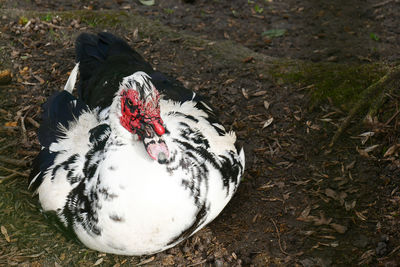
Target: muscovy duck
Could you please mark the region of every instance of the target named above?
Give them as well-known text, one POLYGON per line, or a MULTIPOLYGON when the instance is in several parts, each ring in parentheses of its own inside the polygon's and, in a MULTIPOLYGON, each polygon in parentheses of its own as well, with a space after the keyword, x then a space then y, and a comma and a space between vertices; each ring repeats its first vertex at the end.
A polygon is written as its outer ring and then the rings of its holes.
POLYGON ((186 88, 179 82, 155 70, 123 40, 107 32, 96 34, 81 33, 76 42, 76 63, 63 90, 52 95, 43 106, 42 122, 38 132, 38 138, 42 148, 33 164, 29 185, 38 195, 43 211, 55 213, 65 230, 74 234, 87 247, 103 252, 126 255, 141 255, 157 253, 178 244, 212 221, 223 209, 236 191, 245 167, 244 151, 236 148, 236 135, 232 132, 227 132, 217 119, 210 105, 199 95, 186 88), (78 98, 72 95, 79 72, 78 98))

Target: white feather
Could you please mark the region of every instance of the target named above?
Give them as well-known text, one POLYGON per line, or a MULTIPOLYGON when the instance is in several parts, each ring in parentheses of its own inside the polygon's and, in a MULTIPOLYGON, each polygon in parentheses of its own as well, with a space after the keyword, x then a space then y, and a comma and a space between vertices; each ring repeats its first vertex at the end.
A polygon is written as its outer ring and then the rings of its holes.
POLYGON ((78 73, 79 67, 79 61, 75 66, 71 72, 69 77, 64 87, 64 90, 69 91, 67 92, 72 93, 75 86, 76 81, 78 73))

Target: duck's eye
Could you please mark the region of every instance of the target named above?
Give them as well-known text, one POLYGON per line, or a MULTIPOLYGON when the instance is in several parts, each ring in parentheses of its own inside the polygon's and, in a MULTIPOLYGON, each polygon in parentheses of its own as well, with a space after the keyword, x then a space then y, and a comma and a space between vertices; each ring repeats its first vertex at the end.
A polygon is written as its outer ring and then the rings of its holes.
POLYGON ((131 99, 128 98, 126 102, 127 105, 129 106, 133 106, 133 104, 131 100, 131 99))

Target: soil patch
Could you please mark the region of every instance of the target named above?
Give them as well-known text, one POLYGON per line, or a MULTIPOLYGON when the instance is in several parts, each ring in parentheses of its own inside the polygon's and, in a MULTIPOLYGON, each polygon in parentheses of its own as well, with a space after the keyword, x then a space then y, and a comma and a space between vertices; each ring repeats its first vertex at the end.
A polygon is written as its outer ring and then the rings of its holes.
POLYGON ((59 264, 67 266, 125 266, 137 264, 191 266, 332 266, 378 264, 393 266, 399 261, 399 187, 400 161, 398 155, 398 109, 399 95, 395 93, 376 118, 367 125, 354 124, 345 137, 332 149, 328 145, 338 125, 346 115, 346 108, 325 98, 310 111, 310 89, 314 85, 292 81, 288 84, 282 77, 262 72, 253 64, 258 58, 246 58, 234 65, 205 53, 208 47, 194 47, 182 38, 153 38, 135 27, 125 28, 113 15, 89 20, 53 16, 50 10, 99 9, 124 10, 135 15, 140 14, 174 29, 209 40, 231 40, 264 55, 284 58, 358 64, 382 61, 389 65, 400 59, 400 37, 394 17, 400 10, 397 1, 361 1, 322 3, 318 1, 196 1, 192 4, 169 0, 163 1, 153 6, 144 6, 136 1, 18 1, 0 1, 3 8, 26 8, 45 12, 41 16, 2 14, 1 25, 0 57, 13 72, 13 83, 0 87, 0 155, 19 160, 21 165, 0 163, 0 206, 1 212, 0 265, 22 264, 40 266, 59 264), (125 38, 157 69, 176 77, 188 87, 206 96, 219 111, 223 124, 235 131, 246 152, 246 173, 237 193, 222 214, 206 228, 179 246, 153 256, 137 258, 108 255, 91 251, 62 235, 40 212, 37 202, 27 190, 28 165, 39 149, 35 133, 40 113, 40 106, 51 93, 62 88, 74 63, 73 41, 79 33, 85 31, 96 32, 105 28, 125 38))

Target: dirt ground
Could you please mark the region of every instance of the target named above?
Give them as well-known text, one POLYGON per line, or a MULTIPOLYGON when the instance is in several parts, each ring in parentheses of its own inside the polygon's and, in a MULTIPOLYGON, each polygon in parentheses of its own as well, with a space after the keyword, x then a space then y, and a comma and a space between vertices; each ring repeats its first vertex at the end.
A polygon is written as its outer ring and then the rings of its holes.
POLYGON ((244 46, 259 54, 283 60, 298 60, 298 64, 309 63, 331 63, 335 67, 381 65, 387 70, 400 62, 400 29, 398 25, 400 1, 376 1, 317 1, 313 0, 193 1, 163 0, 149 6, 129 0, 99 1, 0 0, 1 11, 0 24, 0 70, 9 69, 13 74, 11 83, 0 86, 0 260, 0 266, 22 265, 27 266, 254 266, 398 266, 400 262, 400 161, 398 153, 400 141, 399 92, 393 90, 371 124, 362 124, 362 114, 354 120, 351 127, 332 148, 329 143, 339 125, 346 116, 352 103, 337 103, 330 98, 315 99, 311 96, 321 88, 304 80, 289 79, 261 72, 252 64, 258 59, 245 57, 237 65, 224 63, 223 59, 204 55, 208 47, 191 46, 182 38, 155 38, 147 35, 138 27, 124 28, 116 20, 106 24, 100 19, 89 20, 55 16, 49 11, 83 10, 112 10, 145 17, 176 31, 213 42, 228 40, 238 46, 244 46), (51 93, 62 88, 74 63, 74 39, 81 31, 97 32, 104 29, 122 36, 159 70, 172 75, 189 87, 208 97, 220 113, 223 124, 235 131, 246 152, 246 172, 237 193, 218 218, 203 230, 176 247, 156 255, 143 257, 127 257, 103 254, 86 249, 79 243, 64 236, 41 213, 37 201, 27 189, 29 164, 39 150, 35 132, 40 121, 40 106, 51 93), (43 12, 33 16, 27 10, 43 12))

